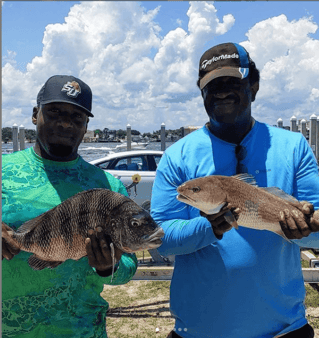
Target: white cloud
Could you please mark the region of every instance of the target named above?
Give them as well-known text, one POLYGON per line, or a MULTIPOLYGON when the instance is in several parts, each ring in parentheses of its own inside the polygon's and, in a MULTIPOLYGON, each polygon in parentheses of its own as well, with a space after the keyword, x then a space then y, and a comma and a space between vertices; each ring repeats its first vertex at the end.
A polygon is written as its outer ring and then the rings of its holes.
MULTIPOLYGON (((63 24, 49 24, 44 31, 42 55, 36 57, 27 66, 25 72, 21 71, 15 62, 14 51, 8 52, 2 70, 3 126, 9 126, 14 122, 31 128, 31 113, 38 92, 46 80, 54 74, 71 74, 80 78, 91 86, 94 95, 93 108, 94 117, 90 122, 89 129, 105 127, 124 129, 127 123, 141 132, 161 129, 160 125, 163 121, 169 129, 178 128, 184 125, 202 125, 207 119, 200 94, 196 84, 199 60, 205 44, 219 35, 226 35, 235 23, 234 15, 228 14, 220 19, 213 3, 200 1, 190 3, 187 13, 189 19, 187 31, 179 27, 161 36, 161 29, 156 22, 156 16, 161 7, 146 12, 137 2, 95 1, 85 1, 72 7, 63 24)), ((319 69, 319 41, 311 38, 310 34, 315 32, 319 26, 309 18, 303 18, 297 21, 290 21, 283 15, 259 22, 247 31, 247 40, 241 43, 249 52, 261 72, 260 90, 253 106, 253 115, 260 120, 273 125, 280 115, 287 124, 291 115, 308 117, 313 113, 318 114, 319 91, 318 87, 319 69)))
MULTIPOLYGON (((42 55, 36 57, 28 64, 24 73, 14 67, 14 61, 8 60, 3 68, 3 102, 7 108, 3 117, 3 125, 10 125, 14 116, 10 107, 22 107, 21 114, 30 120, 29 126, 31 127, 31 112, 37 93, 46 80, 54 74, 71 74, 80 78, 91 86, 94 95, 93 112, 95 116, 90 123, 90 128, 99 127, 124 128, 127 123, 131 124, 132 128, 144 131, 160 129, 160 123, 165 122, 168 128, 180 127, 180 123, 194 119, 194 109, 200 109, 199 100, 192 101, 194 96, 199 97, 199 92, 196 86, 198 60, 204 44, 214 36, 223 34, 232 27, 234 20, 232 15, 225 16, 223 21, 219 20, 214 5, 204 2, 191 2, 187 14, 189 18, 188 31, 178 28, 169 32, 164 37, 160 36, 161 27, 153 21, 161 7, 146 12, 137 2, 100 2, 83 2, 72 7, 63 24, 51 24, 46 27, 44 34, 42 55), (182 93, 182 101, 175 103, 182 93), (177 109, 175 114, 172 109, 177 109)), ((202 120, 207 119, 203 113, 202 120)))
POLYGON ((308 119, 312 113, 319 113, 318 103, 319 99, 318 91, 319 65, 319 41, 310 37, 318 28, 317 24, 313 22, 311 18, 303 18, 299 20, 288 21, 285 15, 280 16, 267 19, 258 23, 249 30, 246 35, 248 40, 241 43, 249 52, 251 57, 256 63, 261 75, 260 88, 253 112, 260 118, 265 121, 271 120, 273 124, 279 116, 284 120, 284 124, 288 125, 291 115, 300 116, 308 119))
POLYGON ((16 61, 15 58, 17 54, 15 51, 7 50, 7 54, 3 56, 2 61, 3 64, 7 64, 6 63, 13 65, 13 66, 16 65, 16 61))
POLYGON ((311 101, 315 101, 319 99, 319 89, 317 88, 313 88, 311 91, 310 99, 311 101))

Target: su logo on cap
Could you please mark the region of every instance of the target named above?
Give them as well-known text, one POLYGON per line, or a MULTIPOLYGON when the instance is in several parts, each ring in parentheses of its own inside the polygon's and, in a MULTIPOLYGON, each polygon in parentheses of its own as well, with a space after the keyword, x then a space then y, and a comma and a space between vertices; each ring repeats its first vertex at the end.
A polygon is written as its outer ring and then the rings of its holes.
POLYGON ((75 98, 81 93, 81 88, 79 84, 75 81, 71 81, 73 82, 67 82, 63 87, 61 91, 65 91, 66 92, 68 96, 75 98))

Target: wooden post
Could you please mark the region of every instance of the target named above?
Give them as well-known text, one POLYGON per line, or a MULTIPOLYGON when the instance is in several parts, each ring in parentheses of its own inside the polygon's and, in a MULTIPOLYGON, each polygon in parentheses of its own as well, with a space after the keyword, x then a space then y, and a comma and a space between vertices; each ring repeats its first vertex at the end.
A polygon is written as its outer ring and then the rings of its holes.
POLYGON ((18 150, 18 128, 17 124, 14 124, 12 127, 12 134, 13 148, 13 152, 19 151, 18 150))
POLYGON ((164 151, 165 151, 166 147, 166 143, 165 130, 165 125, 163 122, 161 125, 161 150, 164 151))
POLYGON ((317 157, 316 154, 317 154, 316 143, 317 123, 317 116, 314 114, 313 113, 310 117, 310 121, 309 138, 309 144, 313 151, 315 155, 315 157, 317 157))
POLYGON ((283 121, 280 117, 277 121, 277 124, 278 128, 283 128, 283 121))
POLYGON ((300 123, 301 123, 301 132, 306 139, 307 134, 306 125, 306 120, 304 119, 302 119, 300 123))
POLYGON ((24 150, 25 148, 25 127, 22 125, 20 125, 19 130, 19 136, 20 150, 24 150))
POLYGON ((297 118, 294 116, 293 115, 290 119, 290 130, 294 132, 297 132, 298 131, 297 122, 297 118))
POLYGON ((130 124, 127 124, 127 151, 131 151, 131 128, 130 124))

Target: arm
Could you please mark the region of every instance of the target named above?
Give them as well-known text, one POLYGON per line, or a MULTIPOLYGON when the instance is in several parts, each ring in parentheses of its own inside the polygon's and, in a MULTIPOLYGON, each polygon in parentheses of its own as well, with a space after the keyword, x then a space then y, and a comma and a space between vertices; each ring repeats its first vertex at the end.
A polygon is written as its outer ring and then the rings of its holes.
POLYGON ((161 254, 166 255, 172 254, 179 255, 192 253, 217 241, 217 239, 212 230, 211 223, 205 217, 201 217, 199 211, 182 203, 176 199, 177 193, 176 189, 179 185, 188 180, 180 158, 176 160, 180 163, 174 163, 166 152, 160 162, 157 170, 152 192, 151 209, 152 216, 157 223, 162 226, 165 233, 162 245, 157 249, 161 254))
POLYGON ((118 285, 125 284, 130 281, 133 277, 137 269, 137 259, 135 254, 131 254, 123 253, 120 260, 117 265, 118 266, 112 278, 112 269, 109 270, 109 275, 107 276, 103 276, 100 272, 96 272, 103 278, 103 282, 104 284, 113 285, 118 285))
MULTIPOLYGON (((294 186, 294 190, 293 195, 300 201, 304 200, 308 201, 313 204, 315 210, 319 208, 319 179, 317 162, 311 149, 306 140, 302 137, 296 158, 299 162, 295 163, 296 170, 296 174, 294 186)), ((319 248, 319 226, 315 223, 311 226, 318 232, 311 232, 309 236, 296 240, 292 240, 297 244, 302 247, 315 248, 319 248)))

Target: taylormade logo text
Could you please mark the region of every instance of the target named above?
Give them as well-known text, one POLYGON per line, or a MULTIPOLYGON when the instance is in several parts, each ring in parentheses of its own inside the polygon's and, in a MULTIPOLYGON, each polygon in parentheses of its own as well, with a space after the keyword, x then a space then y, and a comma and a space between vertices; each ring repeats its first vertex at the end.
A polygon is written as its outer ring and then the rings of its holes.
POLYGON ((209 65, 214 62, 218 61, 222 59, 235 58, 239 58, 239 55, 234 53, 230 55, 221 55, 217 57, 213 57, 212 59, 208 60, 204 60, 202 63, 202 69, 204 69, 209 65))

